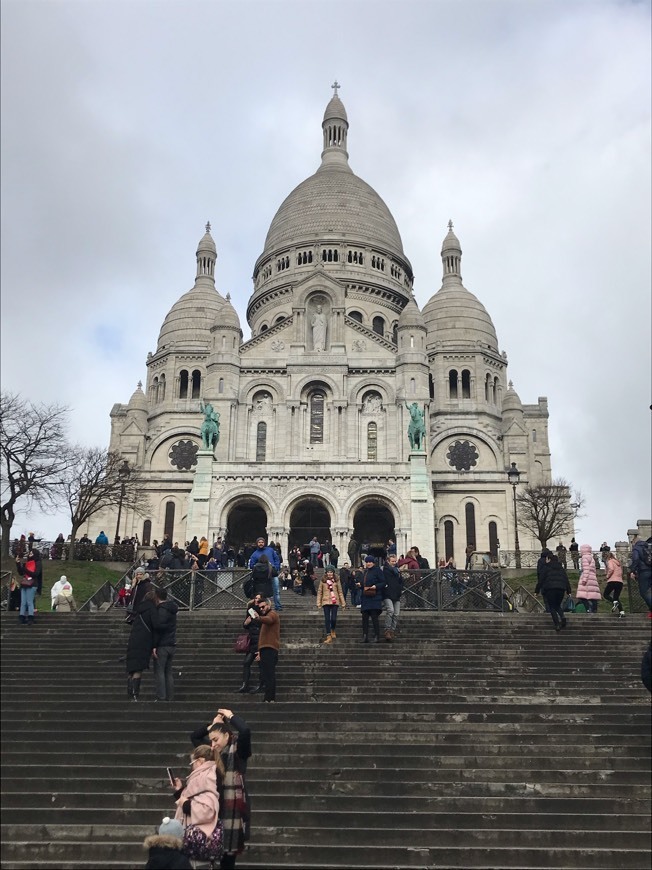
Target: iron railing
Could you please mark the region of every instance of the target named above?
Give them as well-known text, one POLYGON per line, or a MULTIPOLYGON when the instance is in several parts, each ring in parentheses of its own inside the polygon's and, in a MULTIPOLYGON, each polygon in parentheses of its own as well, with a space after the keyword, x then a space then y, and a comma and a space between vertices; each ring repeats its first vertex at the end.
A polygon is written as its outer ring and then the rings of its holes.
POLYGON ((402 608, 406 610, 472 611, 485 611, 501 612, 506 609, 503 595, 504 587, 500 571, 493 569, 462 571, 464 570, 442 569, 403 572, 405 593, 401 601, 402 608))
MULTIPOLYGON (((189 611, 242 609, 249 599, 244 590, 244 584, 251 575, 251 570, 243 568, 227 568, 219 570, 160 569, 148 572, 149 578, 152 583, 167 590, 169 597, 176 601, 180 609, 189 611)), ((117 594, 134 572, 130 571, 115 587, 116 596, 111 606, 120 606, 121 597, 117 594)))
POLYGON ((0 574, 0 610, 8 610, 11 580, 12 574, 10 571, 2 571, 0 574))

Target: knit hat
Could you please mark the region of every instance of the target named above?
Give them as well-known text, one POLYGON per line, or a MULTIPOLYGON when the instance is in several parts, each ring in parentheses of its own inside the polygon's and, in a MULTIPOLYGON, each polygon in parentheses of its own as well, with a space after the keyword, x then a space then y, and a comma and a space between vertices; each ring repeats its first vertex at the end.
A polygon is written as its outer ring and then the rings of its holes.
POLYGON ((370 555, 367 555, 364 560, 365 564, 369 563, 373 564, 377 564, 377 559, 370 555))
POLYGON ((170 836, 183 840, 184 834, 183 826, 180 821, 166 816, 163 819, 161 824, 158 829, 158 834, 170 836))

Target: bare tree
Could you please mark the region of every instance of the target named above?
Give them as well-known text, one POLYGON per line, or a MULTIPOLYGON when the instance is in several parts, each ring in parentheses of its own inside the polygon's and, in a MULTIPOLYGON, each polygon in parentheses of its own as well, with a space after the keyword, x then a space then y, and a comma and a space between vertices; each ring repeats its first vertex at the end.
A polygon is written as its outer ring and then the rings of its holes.
POLYGON ((16 516, 18 502, 22 500, 21 508, 29 509, 34 503, 43 508, 51 507, 58 502, 59 493, 57 485, 70 463, 66 433, 68 408, 55 404, 35 404, 15 394, 3 392, 0 396, 0 448, 2 459, 0 471, 0 487, 2 543, 1 555, 4 560, 9 558, 11 530, 16 516))
POLYGON ((578 490, 571 496, 571 484, 563 478, 558 478, 552 481, 547 481, 534 485, 528 484, 517 496, 518 519, 520 524, 538 539, 544 549, 547 545, 548 540, 572 533, 575 518, 579 517, 586 501, 578 490))
POLYGON ((68 508, 71 521, 71 542, 67 559, 74 559, 76 535, 81 526, 98 513, 112 507, 127 509, 143 514, 149 509, 149 503, 143 489, 143 480, 139 471, 128 463, 120 454, 101 448, 76 446, 70 451, 74 458, 74 462, 63 476, 59 485, 62 498, 68 508))

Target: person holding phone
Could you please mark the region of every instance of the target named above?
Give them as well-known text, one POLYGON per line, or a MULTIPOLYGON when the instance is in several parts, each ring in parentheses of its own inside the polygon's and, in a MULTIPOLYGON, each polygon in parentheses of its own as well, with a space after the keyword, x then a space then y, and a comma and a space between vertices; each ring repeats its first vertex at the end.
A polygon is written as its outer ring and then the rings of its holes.
POLYGON ((256 658, 258 650, 258 646, 261 624, 256 617, 259 615, 258 606, 263 599, 261 595, 255 595, 253 599, 248 602, 246 615, 243 624, 243 628, 249 633, 250 643, 249 649, 244 658, 242 676, 242 683, 240 687, 237 691, 240 693, 257 693, 262 692, 264 688, 261 680, 256 688, 252 690, 248 689, 251 675, 251 668, 256 658))
POLYGON ((273 610, 269 599, 263 599, 258 606, 258 620, 262 623, 258 643, 258 650, 255 660, 260 662, 261 681, 264 685, 264 703, 275 703, 276 681, 276 670, 280 645, 280 618, 277 612, 273 610))

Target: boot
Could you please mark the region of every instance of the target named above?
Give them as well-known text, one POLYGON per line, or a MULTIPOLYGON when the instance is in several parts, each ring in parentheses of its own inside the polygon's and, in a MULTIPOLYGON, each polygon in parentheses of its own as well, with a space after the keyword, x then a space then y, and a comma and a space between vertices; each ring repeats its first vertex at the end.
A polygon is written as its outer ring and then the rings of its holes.
POLYGON ((336 633, 335 629, 332 629, 330 633, 331 638, 334 639, 336 638, 336 633))
POLYGON ((250 690, 250 693, 255 694, 262 693, 265 691, 265 687, 263 684, 259 684, 255 689, 250 690))
POLYGON ((393 637, 392 633, 390 629, 386 629, 384 633, 384 638, 386 642, 391 642, 393 638, 393 637))
POLYGON ((128 676, 127 685, 127 696, 130 701, 133 697, 133 680, 131 676, 128 676))
POLYGON ((32 625, 34 622, 34 616, 28 616, 27 619, 27 623, 28 625, 32 625))
POLYGON ((138 701, 139 695, 140 690, 141 678, 133 678, 132 684, 133 686, 133 701, 138 701))
POLYGON ((19 622, 23 624, 26 624, 27 622, 27 617, 23 615, 20 615, 19 618, 19 622))
POLYGON ((324 639, 322 642, 324 643, 322 644, 328 644, 332 643, 332 634, 328 634, 324 639))
POLYGON ((248 682, 243 682, 239 689, 235 690, 239 693, 248 693, 249 689, 248 682))
POLYGON ((364 634, 363 637, 362 643, 366 643, 365 644, 369 643, 369 641, 368 634, 364 634))
POLYGON ((380 643, 380 637, 379 635, 375 635, 375 643, 380 643))

